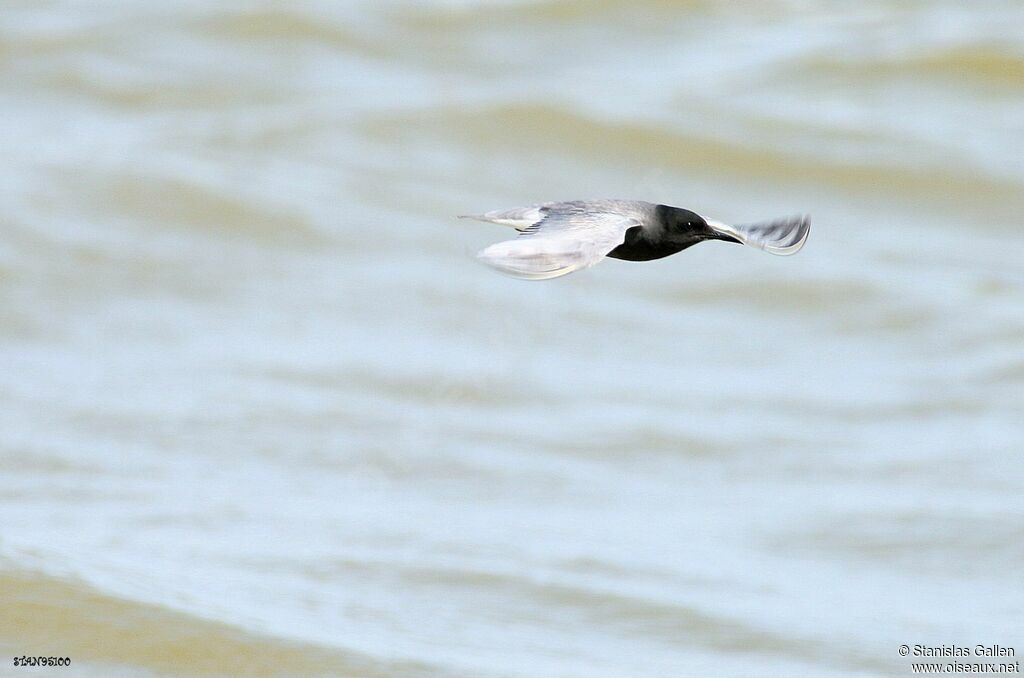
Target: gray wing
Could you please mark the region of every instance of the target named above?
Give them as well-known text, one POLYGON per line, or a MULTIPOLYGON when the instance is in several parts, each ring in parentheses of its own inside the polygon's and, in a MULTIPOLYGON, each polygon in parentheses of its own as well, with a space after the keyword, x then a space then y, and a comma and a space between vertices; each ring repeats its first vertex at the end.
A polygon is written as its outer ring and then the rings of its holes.
POLYGON ((805 214, 796 216, 749 224, 731 225, 705 218, 708 225, 717 232, 727 235, 744 244, 761 249, 774 255, 787 256, 799 252, 807 241, 810 228, 810 216, 805 214))
POLYGON ((583 206, 563 203, 543 207, 543 219, 523 230, 517 238, 492 245, 479 253, 478 258, 488 265, 506 274, 523 279, 538 280, 554 278, 594 265, 624 241, 626 231, 631 227, 640 225, 640 221, 635 217, 613 212, 590 211, 583 206))

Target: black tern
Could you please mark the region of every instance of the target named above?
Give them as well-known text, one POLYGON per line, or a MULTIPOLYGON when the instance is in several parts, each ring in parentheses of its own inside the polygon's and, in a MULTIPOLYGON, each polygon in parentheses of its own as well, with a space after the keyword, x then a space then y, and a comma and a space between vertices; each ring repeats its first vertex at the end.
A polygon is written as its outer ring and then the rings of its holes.
POLYGON ((607 257, 633 261, 647 261, 672 255, 705 240, 717 240, 745 244, 776 255, 793 255, 805 245, 810 227, 810 217, 805 215, 740 225, 729 225, 703 217, 687 209, 638 201, 616 200, 591 200, 547 203, 462 217, 511 226, 520 232, 516 238, 491 245, 477 254, 480 260, 499 271, 518 278, 534 280, 550 279, 592 266, 607 257))

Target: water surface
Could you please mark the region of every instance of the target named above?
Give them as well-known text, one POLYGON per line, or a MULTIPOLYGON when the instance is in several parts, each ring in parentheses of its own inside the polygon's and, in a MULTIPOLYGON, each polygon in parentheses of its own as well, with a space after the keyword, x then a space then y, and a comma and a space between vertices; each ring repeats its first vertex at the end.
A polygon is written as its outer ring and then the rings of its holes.
POLYGON ((76 672, 98 675, 899 675, 910 671, 899 644, 999 644, 1023 650, 1024 450, 1024 8, 1017 2, 594 2, 251 2, 228 10, 201 3, 8 2, 0 21, 0 507, 0 646, 8 655, 72 656, 76 672), (717 242, 647 265, 616 261, 546 284, 507 280, 477 265, 465 254, 510 234, 501 227, 454 220, 453 215, 540 201, 608 196, 678 204, 729 222, 810 211, 815 224, 805 252, 789 260, 717 242))

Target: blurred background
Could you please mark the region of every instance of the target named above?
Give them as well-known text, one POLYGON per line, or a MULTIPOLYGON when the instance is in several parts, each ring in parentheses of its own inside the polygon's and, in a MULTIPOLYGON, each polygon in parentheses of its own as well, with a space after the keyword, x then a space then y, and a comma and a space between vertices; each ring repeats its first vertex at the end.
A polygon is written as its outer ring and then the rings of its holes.
POLYGON ((593 0, 91 3, 7 0, 0 11, 0 655, 71 656, 74 675, 622 675, 865 676, 910 674, 899 644, 1003 644, 1024 653, 1024 240, 1024 6, 1019 2, 593 0), (614 261, 546 284, 509 280, 478 265, 466 254, 512 234, 505 227, 455 220, 455 214, 592 196, 677 204, 728 222, 810 212, 815 222, 806 250, 789 260, 718 242, 649 264, 614 261))

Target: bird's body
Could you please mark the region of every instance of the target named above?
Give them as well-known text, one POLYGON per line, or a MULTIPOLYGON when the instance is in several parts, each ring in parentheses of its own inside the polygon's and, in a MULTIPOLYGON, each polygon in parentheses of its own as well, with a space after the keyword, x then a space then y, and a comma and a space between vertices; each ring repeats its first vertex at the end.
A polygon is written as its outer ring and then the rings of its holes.
POLYGON ((810 223, 807 216, 736 226, 732 226, 705 218, 687 209, 639 201, 617 200, 592 200, 548 203, 521 208, 488 212, 470 218, 511 226, 520 231, 517 238, 492 245, 481 252, 478 257, 485 263, 512 276, 528 279, 549 279, 594 265, 607 256, 632 261, 646 261, 666 257, 705 240, 719 240, 750 245, 775 254, 786 255, 798 252, 806 240, 810 223))
POLYGON ((736 242, 735 238, 714 231, 701 216, 688 210, 662 205, 652 205, 648 203, 638 203, 642 207, 636 211, 641 214, 641 225, 633 226, 626 230, 623 242, 605 256, 632 261, 645 261, 662 258, 679 252, 691 246, 708 239, 718 239, 736 242))

